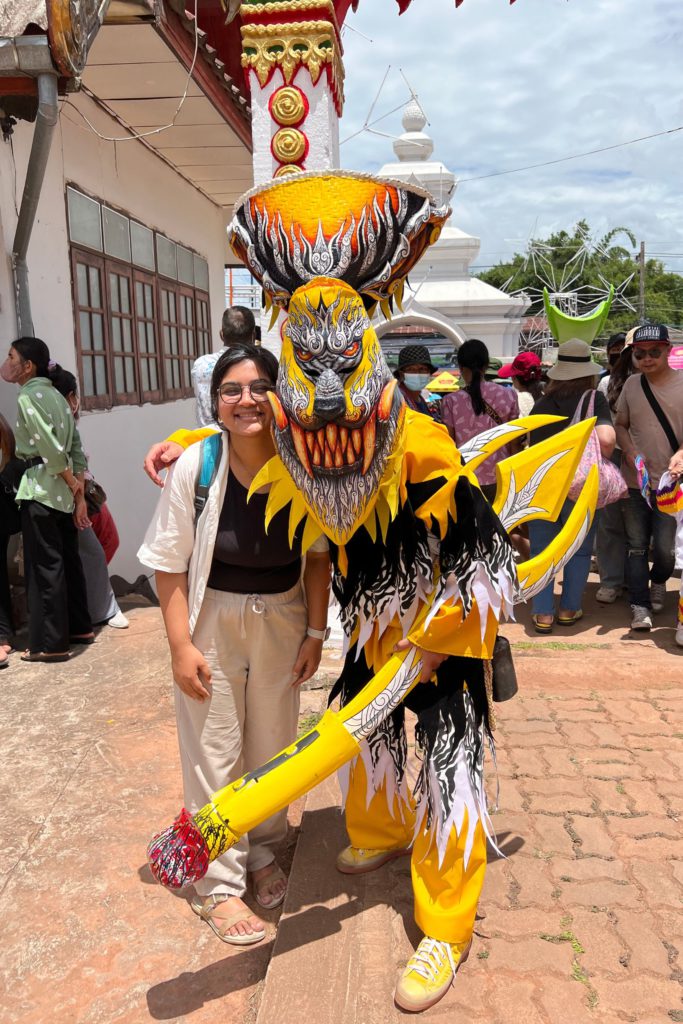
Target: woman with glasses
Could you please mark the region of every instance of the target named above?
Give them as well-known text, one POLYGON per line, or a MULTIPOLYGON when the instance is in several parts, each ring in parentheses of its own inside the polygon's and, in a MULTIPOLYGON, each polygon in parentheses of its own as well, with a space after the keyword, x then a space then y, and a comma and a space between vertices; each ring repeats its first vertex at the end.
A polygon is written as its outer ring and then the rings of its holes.
MULTIPOLYGON (((269 760, 296 738, 300 687, 318 668, 326 631, 330 568, 327 540, 319 539, 307 552, 302 573, 301 530, 288 542, 288 510, 281 510, 264 528, 267 488, 255 493, 247 505, 247 493, 255 476, 275 452, 271 429, 273 415, 267 394, 275 388, 278 362, 268 350, 246 346, 231 346, 219 357, 211 381, 212 417, 222 430, 222 454, 203 509, 195 524, 196 487, 206 444, 191 445, 173 466, 138 557, 154 571, 171 653, 186 808, 193 814, 206 804, 215 791, 269 760)), ((264 922, 243 903, 249 873, 258 905, 268 910, 280 905, 285 897, 286 878, 274 860, 274 846, 286 836, 287 818, 286 810, 265 822, 210 865, 206 877, 197 884, 192 908, 225 943, 248 946, 265 938, 264 922)))

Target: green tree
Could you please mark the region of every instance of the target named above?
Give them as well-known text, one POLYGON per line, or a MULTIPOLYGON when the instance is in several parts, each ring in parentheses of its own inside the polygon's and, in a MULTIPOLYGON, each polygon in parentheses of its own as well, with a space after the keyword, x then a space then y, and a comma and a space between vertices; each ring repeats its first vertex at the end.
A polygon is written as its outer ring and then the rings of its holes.
MULTIPOLYGON (((560 288, 563 277, 566 281, 572 272, 571 267, 581 269, 577 278, 565 289, 569 291, 588 286, 605 291, 605 282, 618 286, 634 275, 622 292, 637 311, 639 294, 639 263, 635 254, 638 242, 629 228, 615 227, 594 245, 586 245, 586 239, 592 237, 588 223, 582 219, 569 231, 555 232, 546 239, 534 242, 537 255, 535 260, 521 253, 479 275, 480 279, 496 287, 509 290, 529 289, 536 294, 550 276, 560 288)), ((679 327, 683 327, 683 276, 665 270, 663 263, 657 259, 645 259, 645 319, 679 327)), ((605 336, 620 330, 628 330, 640 320, 637 314, 617 304, 608 318, 605 336)), ((543 305, 536 299, 528 313, 538 313, 543 305)))

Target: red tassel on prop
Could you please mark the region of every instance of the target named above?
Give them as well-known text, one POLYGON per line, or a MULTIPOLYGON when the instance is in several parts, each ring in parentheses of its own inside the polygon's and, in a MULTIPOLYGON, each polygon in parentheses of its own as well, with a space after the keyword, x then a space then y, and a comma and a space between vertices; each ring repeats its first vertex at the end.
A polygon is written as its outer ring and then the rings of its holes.
POLYGON ((209 862, 209 850, 203 835, 196 826, 191 816, 184 807, 173 824, 154 837, 150 843, 147 850, 148 862, 153 875, 163 886, 173 889, 179 889, 202 878, 206 873, 209 862))

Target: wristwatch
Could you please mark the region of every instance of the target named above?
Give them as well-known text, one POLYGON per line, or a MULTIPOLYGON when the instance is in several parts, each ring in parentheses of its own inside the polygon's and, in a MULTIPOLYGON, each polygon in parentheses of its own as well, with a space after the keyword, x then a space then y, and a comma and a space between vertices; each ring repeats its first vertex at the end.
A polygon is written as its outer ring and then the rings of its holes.
POLYGON ((309 626, 306 632, 307 636, 324 642, 328 640, 331 633, 331 629, 329 626, 322 630, 315 629, 309 626))

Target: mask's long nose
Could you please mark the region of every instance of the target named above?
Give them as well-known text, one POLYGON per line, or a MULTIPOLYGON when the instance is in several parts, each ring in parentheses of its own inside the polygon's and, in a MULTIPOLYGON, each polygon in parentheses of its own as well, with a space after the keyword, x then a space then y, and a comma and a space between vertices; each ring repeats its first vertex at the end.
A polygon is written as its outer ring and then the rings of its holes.
POLYGON ((328 422, 342 417, 345 410, 345 398, 343 385, 337 374, 329 368, 321 373, 316 382, 314 398, 314 411, 317 416, 328 422))

